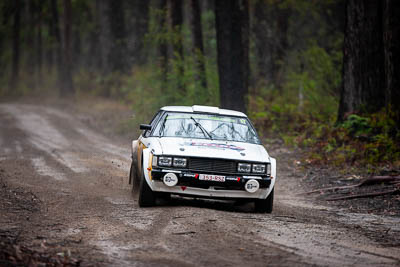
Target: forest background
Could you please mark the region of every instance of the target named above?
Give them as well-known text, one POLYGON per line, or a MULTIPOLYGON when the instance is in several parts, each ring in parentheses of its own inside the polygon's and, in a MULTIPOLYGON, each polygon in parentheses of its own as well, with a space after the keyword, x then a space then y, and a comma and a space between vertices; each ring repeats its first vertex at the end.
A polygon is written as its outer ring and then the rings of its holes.
POLYGON ((0 96, 5 99, 34 96, 57 96, 76 100, 88 97, 109 98, 132 105, 134 119, 121 122, 121 131, 136 131, 138 123, 147 122, 162 105, 211 105, 245 111, 254 123, 264 142, 278 141, 304 150, 307 164, 326 164, 359 168, 374 174, 389 170, 398 172, 400 168, 399 98, 399 25, 400 1, 334 0, 151 0, 147 1, 101 0, 9 0, 0 2, 0 96))

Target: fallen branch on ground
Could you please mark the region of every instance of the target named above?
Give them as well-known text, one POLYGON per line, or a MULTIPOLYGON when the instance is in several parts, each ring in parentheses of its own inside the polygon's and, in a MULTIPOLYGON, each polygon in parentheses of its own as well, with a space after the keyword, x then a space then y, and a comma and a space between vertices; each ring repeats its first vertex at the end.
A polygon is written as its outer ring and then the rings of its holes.
POLYGON ((374 176, 362 180, 360 183, 352 185, 342 186, 338 186, 318 189, 307 192, 300 194, 309 194, 321 192, 326 191, 333 191, 337 190, 346 189, 364 186, 368 185, 372 185, 382 183, 389 183, 394 182, 392 183, 396 184, 400 183, 400 176, 374 176))
POLYGON ((400 189, 395 189, 393 190, 383 191, 379 192, 369 193, 353 195, 348 196, 338 197, 326 199, 326 201, 330 201, 345 200, 358 198, 362 198, 379 196, 391 194, 400 194, 400 189))

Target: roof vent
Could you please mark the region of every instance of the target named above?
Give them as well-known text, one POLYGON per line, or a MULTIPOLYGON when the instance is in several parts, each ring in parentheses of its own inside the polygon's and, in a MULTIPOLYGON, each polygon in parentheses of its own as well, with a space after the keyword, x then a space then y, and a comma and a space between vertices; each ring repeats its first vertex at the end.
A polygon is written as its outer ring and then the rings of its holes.
POLYGON ((214 113, 219 114, 219 110, 220 111, 218 107, 206 106, 196 105, 194 105, 192 106, 193 112, 199 112, 210 113, 214 113))

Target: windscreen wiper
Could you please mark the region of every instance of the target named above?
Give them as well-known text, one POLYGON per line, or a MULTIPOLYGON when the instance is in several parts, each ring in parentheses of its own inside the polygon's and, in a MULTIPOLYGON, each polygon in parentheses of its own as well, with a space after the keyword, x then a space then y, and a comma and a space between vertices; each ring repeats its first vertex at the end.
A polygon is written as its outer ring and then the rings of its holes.
POLYGON ((208 136, 212 141, 213 139, 210 133, 198 122, 192 117, 190 117, 195 123, 196 127, 199 127, 202 131, 205 136, 208 136))

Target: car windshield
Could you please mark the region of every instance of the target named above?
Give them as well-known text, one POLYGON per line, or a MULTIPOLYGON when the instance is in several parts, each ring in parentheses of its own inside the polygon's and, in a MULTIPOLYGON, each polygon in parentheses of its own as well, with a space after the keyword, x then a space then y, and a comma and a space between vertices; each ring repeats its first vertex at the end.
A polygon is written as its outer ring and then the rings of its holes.
POLYGON ((178 113, 168 112, 160 119, 157 125, 152 132, 152 136, 165 137, 174 137, 189 138, 206 139, 244 142, 259 144, 260 143, 255 130, 247 118, 210 114, 182 113, 178 113))

